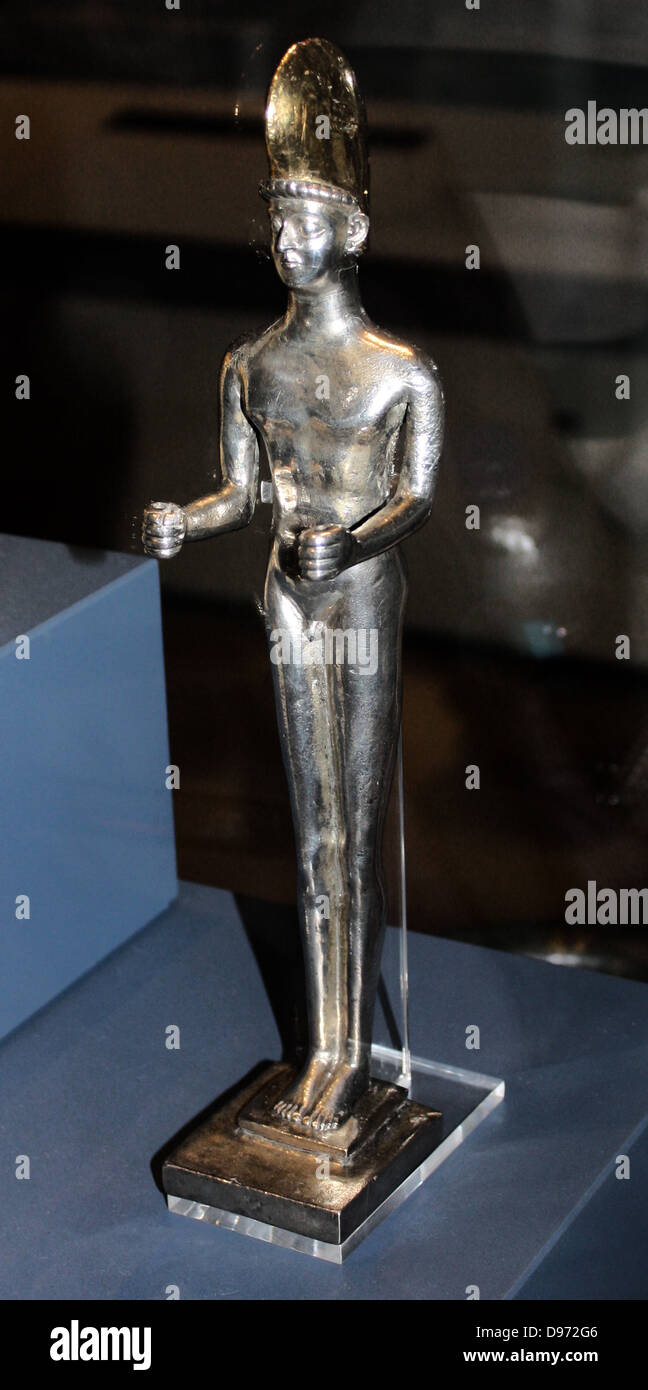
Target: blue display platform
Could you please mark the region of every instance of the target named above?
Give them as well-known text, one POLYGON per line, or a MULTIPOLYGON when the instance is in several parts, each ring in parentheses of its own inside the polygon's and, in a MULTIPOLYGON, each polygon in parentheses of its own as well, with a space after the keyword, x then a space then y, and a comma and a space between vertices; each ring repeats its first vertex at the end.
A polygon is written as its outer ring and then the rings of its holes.
POLYGON ((177 893, 171 792, 164 785, 169 757, 157 564, 149 560, 10 536, 0 536, 0 759, 2 766, 2 797, 0 803, 0 882, 3 888, 0 921, 0 1036, 7 1033, 165 908, 177 893))
POLYGON ((627 1301, 648 1296, 648 1128, 644 1127, 641 1133, 628 1148, 629 1177, 621 1179, 617 1177, 617 1164, 606 1169, 596 1190, 578 1213, 561 1239, 523 1282, 514 1297, 521 1300, 601 1299, 627 1301))
MULTIPOLYGON (((507 1098, 430 1178, 354 1252, 341 1268, 169 1214, 151 1171, 151 1162, 200 1111, 265 1058, 279 1055, 279 1037, 253 947, 249 906, 213 889, 184 885, 177 903, 0 1046, 1 1165, 10 1174, 19 1154, 30 1159, 30 1179, 5 1182, 3 1255, 0 1294, 6 1298, 145 1299, 260 1299, 281 1300, 466 1299, 470 1287, 486 1300, 523 1296, 548 1268, 565 1295, 560 1250, 605 1196, 615 1215, 600 1231, 588 1224, 587 1263, 579 1265, 569 1253, 568 1298, 609 1296, 608 1266, 632 1235, 646 1173, 641 1134, 648 1108, 648 994, 644 985, 415 934, 410 939, 412 1040, 415 1051, 433 1059, 506 1078, 507 1098), (631 1155, 631 1181, 613 1177, 617 1155, 631 1155), (480 1027, 481 1049, 466 1051, 466 1027, 480 1027), (171 1025, 179 1028, 180 1049, 166 1047, 171 1025)), ((278 965, 293 916, 269 906, 264 915, 265 945, 275 942, 278 965)), ((632 1296, 646 1296, 646 1241, 634 1250, 632 1296)))

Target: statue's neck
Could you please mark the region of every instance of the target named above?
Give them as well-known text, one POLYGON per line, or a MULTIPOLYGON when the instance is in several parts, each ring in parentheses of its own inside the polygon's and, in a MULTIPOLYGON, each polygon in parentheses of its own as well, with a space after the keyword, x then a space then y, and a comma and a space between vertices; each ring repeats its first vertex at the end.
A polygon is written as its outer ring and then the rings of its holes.
POLYGON ((315 284, 290 291, 285 321, 296 330, 311 333, 319 333, 327 337, 343 335, 352 321, 366 317, 360 298, 357 267, 353 266, 330 275, 315 284))

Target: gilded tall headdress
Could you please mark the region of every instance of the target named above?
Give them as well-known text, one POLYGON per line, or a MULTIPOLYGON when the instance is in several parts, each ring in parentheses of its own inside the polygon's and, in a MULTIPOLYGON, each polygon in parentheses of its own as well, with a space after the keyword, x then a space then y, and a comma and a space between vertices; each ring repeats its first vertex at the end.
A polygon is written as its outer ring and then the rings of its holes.
POLYGON ((269 88, 266 110, 266 141, 270 166, 269 182, 261 184, 260 191, 266 199, 276 196, 312 197, 368 211, 368 172, 365 113, 354 74, 343 54, 327 40, 313 38, 296 43, 285 54, 278 66, 269 88))

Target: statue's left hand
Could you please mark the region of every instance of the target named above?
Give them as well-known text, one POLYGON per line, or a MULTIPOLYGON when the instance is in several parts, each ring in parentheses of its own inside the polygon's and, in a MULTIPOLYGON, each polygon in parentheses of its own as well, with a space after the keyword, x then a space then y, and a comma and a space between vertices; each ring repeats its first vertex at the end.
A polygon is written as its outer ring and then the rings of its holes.
POLYGON ((142 518, 142 543, 147 554, 158 559, 167 559, 177 555, 181 549, 186 535, 187 521, 184 509, 177 504, 170 502, 152 502, 144 510, 142 518))
POLYGON ((300 578, 308 580, 329 580, 334 578, 354 562, 357 543, 352 533, 341 525, 331 524, 307 528, 300 533, 298 541, 298 563, 300 578))

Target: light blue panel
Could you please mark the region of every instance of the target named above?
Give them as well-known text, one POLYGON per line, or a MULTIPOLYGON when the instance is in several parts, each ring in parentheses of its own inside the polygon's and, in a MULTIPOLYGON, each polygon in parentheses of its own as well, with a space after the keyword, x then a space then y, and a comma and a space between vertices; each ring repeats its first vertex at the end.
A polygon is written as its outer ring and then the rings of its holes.
MULTIPOLYGON (((30 631, 30 660, 18 660, 13 640, 0 650, 0 752, 2 775, 0 824, 0 1035, 8 1032, 162 911, 177 894, 172 798, 164 783, 169 759, 157 565, 121 557, 128 567, 119 577, 99 587, 30 631), (30 920, 16 918, 16 897, 25 893, 30 899, 30 920)), ((51 565, 59 548, 27 541, 32 553, 51 565)))

